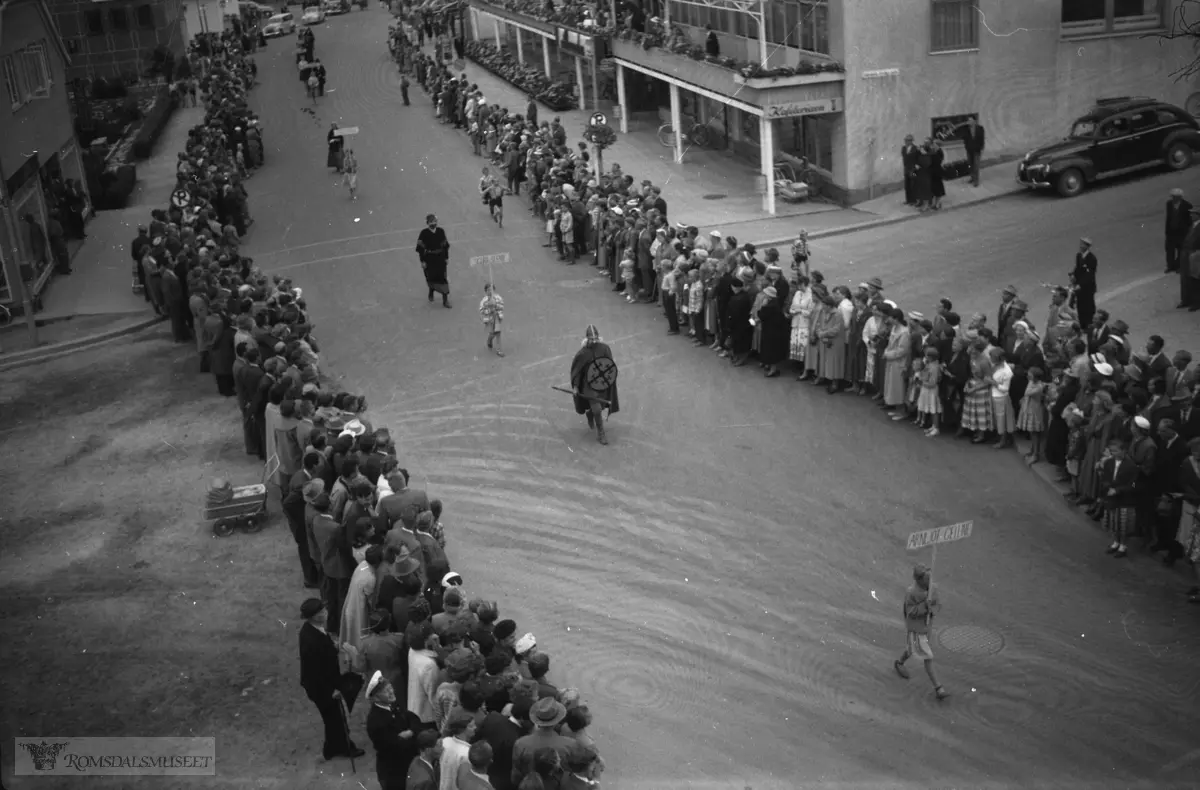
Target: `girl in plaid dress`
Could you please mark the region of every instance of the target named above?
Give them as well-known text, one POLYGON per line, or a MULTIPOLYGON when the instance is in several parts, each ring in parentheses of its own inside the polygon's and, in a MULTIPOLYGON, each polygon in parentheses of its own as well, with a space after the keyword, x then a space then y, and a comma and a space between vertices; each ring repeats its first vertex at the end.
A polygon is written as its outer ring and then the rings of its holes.
POLYGON ((939 359, 939 353, 936 348, 928 347, 924 353, 924 366, 918 378, 920 387, 920 391, 916 402, 919 428, 927 419, 928 425, 924 433, 928 438, 939 435, 940 416, 943 411, 939 395, 939 386, 942 373, 942 369, 939 359))
POLYGON ((1029 432, 1032 442, 1031 450, 1025 457, 1028 464, 1040 462, 1042 456, 1043 436, 1045 428, 1045 409, 1047 386, 1044 380, 1045 374, 1041 368, 1033 367, 1027 372, 1028 384, 1022 399, 1016 429, 1029 432))

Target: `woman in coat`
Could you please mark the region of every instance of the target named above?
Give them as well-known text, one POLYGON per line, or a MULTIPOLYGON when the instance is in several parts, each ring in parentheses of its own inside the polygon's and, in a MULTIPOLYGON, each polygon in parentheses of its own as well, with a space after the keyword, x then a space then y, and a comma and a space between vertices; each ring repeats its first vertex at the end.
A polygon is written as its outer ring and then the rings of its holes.
POLYGON ((830 395, 840 391, 847 376, 847 346, 849 326, 853 316, 853 307, 848 297, 848 290, 843 286, 837 286, 829 298, 827 304, 830 308, 826 313, 820 335, 823 349, 821 377, 828 385, 830 395))
POLYGON ((930 168, 929 172, 930 178, 932 202, 930 207, 935 210, 941 209, 941 201, 945 194, 944 178, 942 170, 945 158, 945 154, 937 140, 931 140, 929 144, 930 154, 930 168))
POLYGON ((992 371, 986 350, 988 346, 986 339, 980 338, 973 342, 970 348, 971 366, 971 375, 964 389, 963 405, 960 426, 955 436, 962 436, 969 432, 974 432, 972 443, 982 443, 993 426, 993 417, 990 379, 992 371))
POLYGON ((219 326, 214 328, 211 350, 211 368, 216 380, 218 392, 224 396, 231 397, 237 394, 234 384, 233 367, 236 356, 234 344, 235 330, 228 316, 223 313, 210 315, 208 319, 210 322, 215 318, 220 322, 219 326))
POLYGON ((1040 337, 1023 321, 1018 321, 1014 326, 1016 337, 1016 343, 1009 360, 1013 373, 1010 389, 1010 396, 1015 410, 1019 411, 1019 406, 1028 385, 1028 371, 1034 368, 1046 369, 1045 358, 1038 344, 1040 337))
POLYGON ((814 301, 808 276, 802 274, 797 277, 788 314, 791 320, 789 358, 797 364, 801 371, 796 377, 797 381, 805 380, 804 363, 809 346, 809 329, 810 317, 814 308, 814 301))
POLYGON ((867 324, 872 316, 872 311, 868 308, 867 294, 858 292, 853 299, 853 311, 851 325, 848 332, 847 345, 847 380, 855 389, 856 393, 861 394, 866 380, 867 356, 867 345, 864 339, 864 332, 867 324))
POLYGON ((918 209, 924 211, 930 207, 933 199, 932 188, 932 153, 929 146, 929 140, 919 149, 915 174, 915 189, 914 196, 918 209))
POLYGON ((808 330, 808 348, 805 356, 804 367, 804 372, 798 380, 812 380, 816 383, 820 383, 823 367, 824 345, 820 342, 819 333, 824 324, 826 311, 832 309, 827 303, 829 294, 823 285, 814 284, 812 288, 813 308, 810 312, 808 330))
POLYGON ((770 285, 762 290, 764 301, 758 312, 758 320, 762 328, 762 334, 760 344, 760 361, 765 367, 765 376, 769 378, 781 376, 779 365, 788 359, 789 352, 791 328, 789 319, 784 313, 780 298, 776 289, 770 285))
POLYGON ((1079 490, 1082 496, 1077 504, 1090 506, 1088 514, 1094 516, 1101 508, 1098 502, 1102 494, 1098 466, 1103 459, 1111 434, 1114 418, 1112 397, 1107 392, 1099 391, 1092 396, 1091 406, 1085 431, 1086 445, 1084 456, 1079 465, 1079 490))
POLYGON ((327 135, 327 167, 336 169, 339 174, 342 170, 342 153, 344 145, 344 138, 337 135, 338 126, 335 122, 331 127, 327 135))
POLYGON ((885 365, 883 383, 881 390, 884 409, 890 410, 904 405, 906 392, 905 375, 908 369, 911 350, 910 333, 903 313, 898 307, 891 311, 887 324, 891 327, 887 346, 882 355, 885 365))

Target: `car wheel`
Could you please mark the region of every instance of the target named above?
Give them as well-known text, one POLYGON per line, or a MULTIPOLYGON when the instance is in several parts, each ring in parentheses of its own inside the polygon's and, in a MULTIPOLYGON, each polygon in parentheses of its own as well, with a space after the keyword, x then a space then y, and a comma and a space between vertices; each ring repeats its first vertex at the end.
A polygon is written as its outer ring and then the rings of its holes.
POLYGON ((1058 193, 1064 197, 1073 197, 1082 192, 1085 185, 1083 175, 1080 170, 1074 168, 1070 168, 1061 173, 1056 180, 1056 186, 1058 193))
POLYGON ((1192 149, 1186 143, 1178 142, 1168 148, 1166 156, 1166 164, 1172 170, 1178 171, 1186 169, 1190 166, 1192 158, 1192 149))

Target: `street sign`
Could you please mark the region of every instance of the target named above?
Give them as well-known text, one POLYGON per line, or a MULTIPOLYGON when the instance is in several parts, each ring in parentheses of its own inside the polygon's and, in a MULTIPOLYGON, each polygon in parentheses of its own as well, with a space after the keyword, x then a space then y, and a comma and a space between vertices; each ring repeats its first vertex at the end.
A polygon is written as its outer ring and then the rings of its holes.
POLYGON ((469 260, 469 267, 475 267, 481 265, 485 265, 490 266, 496 264, 504 264, 510 262, 510 256, 507 252, 488 255, 471 257, 469 260))
POLYGON ((972 534, 973 526, 973 520, 958 523, 913 533, 908 537, 906 549, 911 551, 939 544, 961 540, 967 538, 972 534))
POLYGON ((343 137, 357 135, 359 132, 359 127, 347 127, 334 130, 334 136, 343 137))
POLYGON ((178 208, 183 208, 189 205, 191 200, 189 192, 186 190, 181 188, 174 191, 171 196, 171 204, 178 208))
POLYGON ((605 114, 599 112, 595 112, 590 118, 591 125, 607 125, 607 118, 605 114))

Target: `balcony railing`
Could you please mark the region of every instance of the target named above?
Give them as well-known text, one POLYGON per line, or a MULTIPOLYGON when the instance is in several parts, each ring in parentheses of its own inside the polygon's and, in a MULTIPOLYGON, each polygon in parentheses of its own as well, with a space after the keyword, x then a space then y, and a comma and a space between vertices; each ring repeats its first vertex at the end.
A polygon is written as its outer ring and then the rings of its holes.
POLYGON ((591 16, 591 10, 585 6, 569 6, 547 11, 545 0, 470 0, 471 7, 542 31, 552 35, 556 33, 556 28, 562 28, 585 36, 604 37, 612 34, 612 28, 604 27, 605 19, 591 16))

